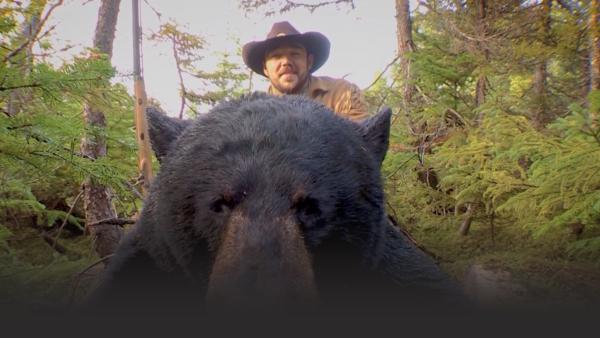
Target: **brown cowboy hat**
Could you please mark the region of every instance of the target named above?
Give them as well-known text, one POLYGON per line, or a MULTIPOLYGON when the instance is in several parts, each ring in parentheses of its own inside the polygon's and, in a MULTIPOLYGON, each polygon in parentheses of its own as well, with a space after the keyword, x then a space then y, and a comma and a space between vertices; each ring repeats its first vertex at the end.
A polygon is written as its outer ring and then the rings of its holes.
POLYGON ((288 21, 275 23, 264 41, 253 41, 244 45, 242 49, 242 54, 245 64, 255 72, 265 77, 263 66, 264 58, 266 53, 277 46, 282 43, 298 43, 305 47, 308 53, 313 55, 313 64, 308 73, 312 73, 322 66, 328 58, 330 49, 330 42, 323 34, 316 32, 299 33, 288 21))

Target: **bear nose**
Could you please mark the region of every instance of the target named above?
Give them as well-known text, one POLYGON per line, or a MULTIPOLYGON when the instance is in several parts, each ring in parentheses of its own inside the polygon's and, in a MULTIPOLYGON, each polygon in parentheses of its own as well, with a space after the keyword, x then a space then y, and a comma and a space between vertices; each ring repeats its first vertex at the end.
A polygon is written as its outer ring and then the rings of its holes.
POLYGON ((316 290, 311 262, 297 225, 292 222, 290 216, 269 221, 253 222, 240 215, 232 215, 227 225, 221 247, 215 259, 209 280, 207 299, 209 304, 228 307, 232 304, 241 307, 288 305, 311 303, 316 299, 316 290))

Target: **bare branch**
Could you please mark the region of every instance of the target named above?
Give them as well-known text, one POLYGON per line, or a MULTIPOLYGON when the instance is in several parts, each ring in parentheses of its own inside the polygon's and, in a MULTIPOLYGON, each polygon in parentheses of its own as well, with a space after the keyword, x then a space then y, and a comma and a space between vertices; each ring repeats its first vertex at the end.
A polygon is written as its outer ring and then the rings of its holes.
POLYGON ((317 9, 324 6, 333 5, 337 5, 345 3, 350 5, 352 9, 355 9, 355 5, 353 0, 338 0, 326 1, 315 4, 310 4, 293 1, 285 0, 285 4, 283 8, 282 6, 281 12, 288 11, 295 8, 305 8, 312 13, 317 9))
POLYGON ((64 255, 73 254, 77 255, 78 258, 80 258, 80 255, 76 253, 70 251, 69 249, 62 245, 58 243, 56 239, 51 237, 49 234, 44 231, 40 234, 42 238, 47 244, 51 246, 51 248, 59 253, 64 255))
POLYGON ((71 289, 71 292, 69 298, 69 305, 73 305, 75 301, 75 299, 76 293, 79 287, 82 276, 88 272, 90 270, 96 266, 103 263, 108 263, 108 262, 114 255, 115 254, 110 254, 101 258, 88 266, 80 272, 74 277, 73 286, 71 289))
MULTIPOLYGON (((39 35, 42 28, 47 20, 55 9, 63 4, 64 0, 59 0, 51 6, 35 29, 33 33, 29 38, 18 47, 10 53, 6 55, 2 62, 6 62, 22 51, 23 49, 27 48, 32 44, 39 39, 39 35)), ((47 31, 44 35, 46 35, 49 31, 53 29, 53 27, 47 31)))
MULTIPOLYGON (((354 0, 336 0, 322 1, 318 3, 314 4, 288 0, 279 0, 277 4, 278 4, 279 10, 278 8, 279 13, 283 13, 299 8, 303 8, 307 10, 312 13, 317 9, 321 7, 332 5, 348 4, 352 9, 356 9, 355 8, 354 0)), ((248 10, 253 10, 261 7, 265 7, 275 1, 263 0, 241 0, 240 3, 241 8, 248 10)), ((265 13, 266 16, 270 16, 276 13, 274 10, 267 10, 265 13)))
POLYGON ((365 91, 369 90, 372 86, 376 84, 379 80, 387 71, 393 64, 395 64, 400 57, 398 54, 390 63, 387 64, 381 72, 376 78, 370 85, 363 89, 365 91))
POLYGON ((67 214, 66 214, 62 223, 58 230, 57 234, 54 239, 54 243, 53 245, 57 243, 60 235, 65 225, 67 224, 69 216, 70 216, 77 203, 83 194, 83 188, 82 190, 81 188, 79 193, 76 197, 74 201, 67 214))
POLYGON ((155 14, 156 15, 159 22, 163 22, 161 21, 162 17, 162 13, 161 13, 152 6, 148 1, 149 0, 144 0, 144 2, 155 14))
MULTIPOLYGON (((144 200, 144 196, 142 194, 134 185, 127 181, 124 181, 124 182, 131 190, 131 191, 135 196, 141 200, 144 200)), ((137 185, 137 182, 136 183, 137 185)))
POLYGON ((134 224, 135 220, 130 219, 112 218, 108 218, 110 219, 105 219, 86 225, 89 227, 93 227, 103 225, 117 225, 121 226, 129 224, 134 224))

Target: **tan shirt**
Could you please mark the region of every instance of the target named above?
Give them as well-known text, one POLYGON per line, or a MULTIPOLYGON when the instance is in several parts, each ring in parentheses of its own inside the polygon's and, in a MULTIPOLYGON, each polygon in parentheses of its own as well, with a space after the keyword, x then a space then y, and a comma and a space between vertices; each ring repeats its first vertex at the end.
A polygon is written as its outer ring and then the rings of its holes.
MULTIPOLYGON (((355 85, 343 79, 339 79, 323 76, 322 77, 310 76, 305 87, 301 93, 323 104, 332 110, 337 114, 355 121, 361 120, 368 117, 368 112, 366 103, 362 91, 355 85)), ((283 94, 270 85, 267 93, 279 96, 283 94)))

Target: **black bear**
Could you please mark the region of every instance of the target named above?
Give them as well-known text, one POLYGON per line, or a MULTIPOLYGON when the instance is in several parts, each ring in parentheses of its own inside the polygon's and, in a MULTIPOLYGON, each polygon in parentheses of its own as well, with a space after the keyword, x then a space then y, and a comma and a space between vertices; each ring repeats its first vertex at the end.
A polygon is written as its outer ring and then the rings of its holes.
POLYGON ((222 103, 194 121, 176 120, 149 108, 148 115, 151 144, 162 166, 153 183, 138 222, 118 248, 92 301, 95 307, 114 310, 161 311, 242 308, 338 308, 342 309, 391 308, 428 304, 455 297, 455 288, 434 262, 420 251, 388 222, 384 207, 384 197, 380 168, 388 147, 391 111, 387 109, 358 124, 337 116, 321 104, 299 96, 274 97, 264 94, 254 94, 243 98, 222 103))

